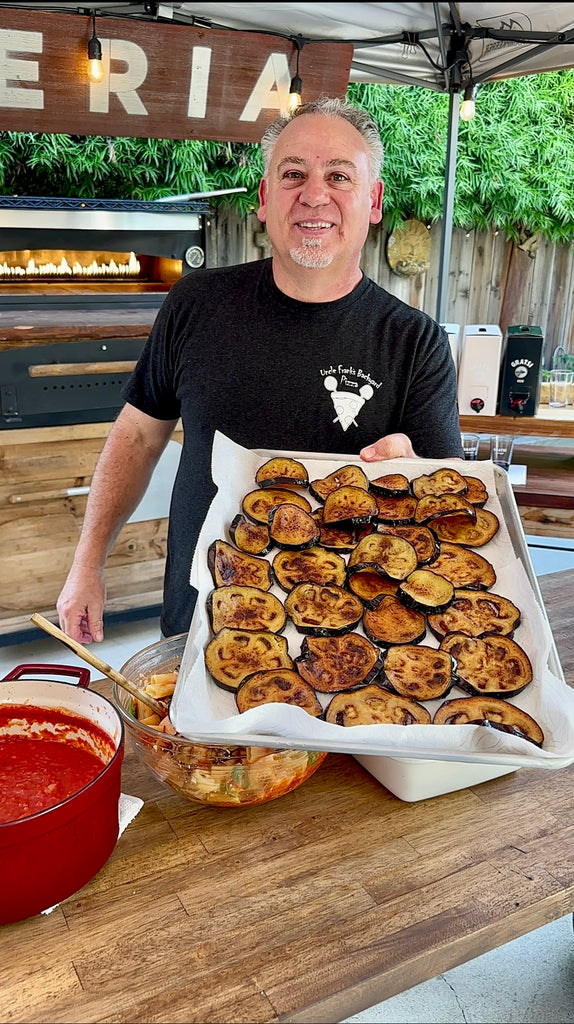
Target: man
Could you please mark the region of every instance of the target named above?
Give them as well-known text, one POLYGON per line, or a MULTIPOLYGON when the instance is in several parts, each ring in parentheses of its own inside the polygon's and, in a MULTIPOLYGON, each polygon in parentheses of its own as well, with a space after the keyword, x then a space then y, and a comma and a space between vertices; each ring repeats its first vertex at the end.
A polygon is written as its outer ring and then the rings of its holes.
POLYGON ((134 373, 124 388, 125 405, 111 431, 95 471, 80 541, 58 604, 61 627, 82 644, 102 640, 105 591, 103 571, 108 552, 147 487, 154 468, 180 417, 184 428, 184 445, 172 496, 161 628, 165 636, 188 631, 196 595, 189 585, 189 573, 197 537, 214 492, 210 471, 212 440, 216 429, 247 448, 358 454, 367 462, 400 457, 461 457, 455 371, 446 334, 431 318, 397 300, 364 276, 360 266, 361 253, 371 225, 382 221, 381 144, 377 126, 367 113, 338 99, 323 99, 300 107, 291 118, 280 118, 263 135, 264 174, 260 184, 258 218, 266 224, 273 251, 272 258, 238 266, 197 272, 176 283, 163 303, 134 373))

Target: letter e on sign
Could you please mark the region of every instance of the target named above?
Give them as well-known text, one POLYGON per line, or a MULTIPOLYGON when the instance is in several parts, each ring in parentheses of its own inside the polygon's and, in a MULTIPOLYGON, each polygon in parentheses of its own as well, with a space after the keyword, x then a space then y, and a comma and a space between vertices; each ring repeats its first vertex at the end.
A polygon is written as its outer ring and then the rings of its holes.
POLYGON ((43 37, 41 32, 5 29, 0 32, 0 106, 21 109, 31 109, 42 110, 44 106, 44 94, 42 89, 31 89, 14 84, 21 82, 39 82, 39 62, 25 59, 16 59, 11 55, 15 53, 43 53, 43 37))

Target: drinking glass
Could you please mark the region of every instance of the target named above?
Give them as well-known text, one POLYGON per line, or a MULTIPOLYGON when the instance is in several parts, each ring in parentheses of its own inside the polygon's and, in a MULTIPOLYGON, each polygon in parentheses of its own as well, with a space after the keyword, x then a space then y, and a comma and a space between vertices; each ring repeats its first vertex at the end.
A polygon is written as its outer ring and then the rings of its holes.
POLYGON ((514 443, 514 436, 510 435, 492 435, 490 438, 490 456, 493 462, 508 471, 512 459, 514 443))
POLYGON ((550 370, 549 406, 554 407, 563 407, 568 405, 570 385, 574 382, 574 373, 571 371, 559 370, 550 370))
POLYGON ((476 460, 478 457, 480 439, 480 435, 472 433, 461 433, 461 441, 464 453, 465 460, 476 460))

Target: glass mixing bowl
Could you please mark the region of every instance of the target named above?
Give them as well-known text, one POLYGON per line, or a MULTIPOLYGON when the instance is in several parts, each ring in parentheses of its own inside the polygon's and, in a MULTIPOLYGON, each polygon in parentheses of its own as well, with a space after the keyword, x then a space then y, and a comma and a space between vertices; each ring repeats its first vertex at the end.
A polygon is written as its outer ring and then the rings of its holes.
MULTIPOLYGON (((161 732, 139 721, 136 716, 134 698, 118 684, 113 683, 113 696, 133 747, 141 760, 158 780, 185 797, 205 804, 223 807, 251 806, 268 802, 289 792, 304 783, 317 769, 326 757, 324 752, 256 747, 197 744, 181 736, 161 732)), ((181 634, 157 642, 135 654, 121 667, 121 673, 140 688, 144 687, 152 675, 177 671, 182 660, 187 634, 181 634)))

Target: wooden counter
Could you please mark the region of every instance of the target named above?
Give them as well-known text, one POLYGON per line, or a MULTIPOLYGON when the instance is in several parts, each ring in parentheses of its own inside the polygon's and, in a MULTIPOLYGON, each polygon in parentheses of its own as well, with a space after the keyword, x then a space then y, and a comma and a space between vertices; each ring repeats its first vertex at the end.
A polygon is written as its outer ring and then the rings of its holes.
POLYGON ((483 434, 512 434, 518 436, 533 436, 574 438, 574 406, 555 408, 541 404, 535 417, 521 417, 469 415, 461 415, 459 419, 461 431, 483 434))
MULTIPOLYGON (((144 798, 146 804, 122 835, 112 856, 96 878, 52 912, 0 929, 0 955, 4 1020, 29 1024, 148 1022, 335 1022, 574 911, 574 766, 557 770, 526 768, 480 785, 417 803, 403 803, 377 783, 352 757, 331 754, 310 781, 294 792, 259 808, 213 810, 184 800, 157 783, 129 751, 123 767, 123 792, 144 798)), ((566 571, 539 579, 567 681, 574 684, 574 572, 566 571)), ((107 682, 95 687, 110 692, 107 682)))

